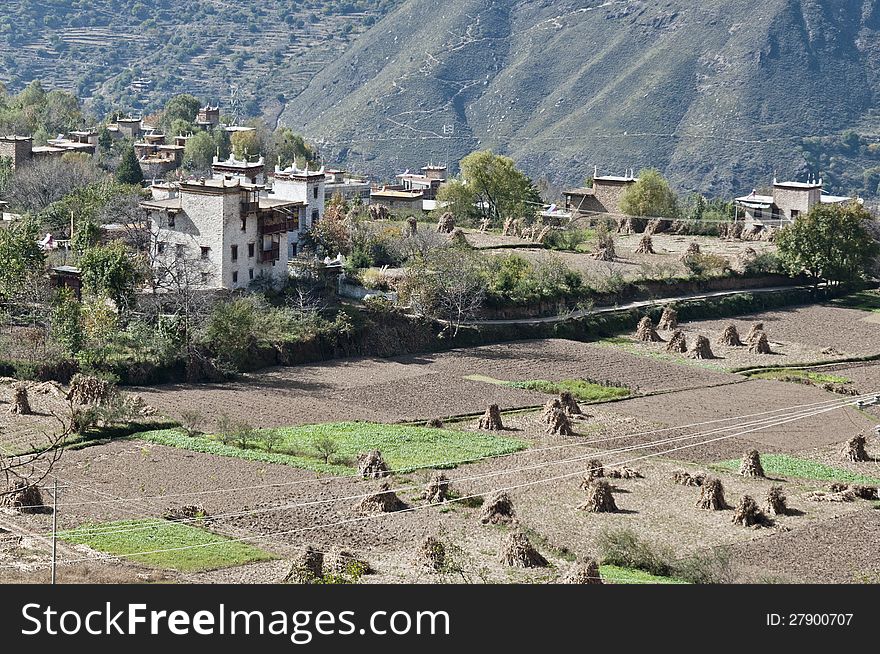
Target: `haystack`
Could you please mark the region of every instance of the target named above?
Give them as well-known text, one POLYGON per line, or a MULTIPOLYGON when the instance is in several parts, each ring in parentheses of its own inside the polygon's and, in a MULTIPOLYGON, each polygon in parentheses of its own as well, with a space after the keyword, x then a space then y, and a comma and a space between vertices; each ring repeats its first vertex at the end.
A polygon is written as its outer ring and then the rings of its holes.
POLYGON ((759 452, 756 450, 751 450, 744 455, 741 461, 740 472, 742 476, 753 478, 765 478, 765 473, 761 461, 759 452))
POLYGON ((764 322, 757 322, 751 326, 749 331, 746 336, 745 341, 750 344, 755 340, 756 336, 764 331, 764 322))
POLYGON ((666 351, 672 353, 680 353, 682 354, 687 352, 687 341, 684 332, 680 330, 675 330, 672 335, 666 347, 666 351))
POLYGON ((11 405, 8 407, 7 412, 10 415, 32 415, 32 411, 29 402, 27 387, 23 384, 19 384, 13 387, 13 397, 11 405))
POLYGON ((503 430, 502 418, 499 406, 496 404, 490 404, 487 408, 484 414, 479 421, 479 429, 489 431, 499 431, 503 430))
POLYGON ((560 394, 559 400, 563 410, 570 416, 583 415, 583 412, 579 406, 572 393, 567 391, 565 391, 560 394))
POLYGON ((645 316, 639 321, 635 335, 636 340, 644 342, 662 342, 663 340, 657 332, 649 316, 645 316))
POLYGON ((597 459, 592 459, 587 462, 587 466, 585 471, 585 475, 581 483, 580 488, 587 491, 589 486, 595 479, 599 479, 605 477, 605 472, 603 463, 597 459))
POLYGON ((309 545, 300 548, 292 558, 289 570, 285 577, 283 578, 282 583, 304 584, 312 584, 322 579, 324 572, 324 554, 309 545))
POLYGON ((599 584, 603 584, 598 564, 593 558, 578 562, 558 583, 565 584, 578 585, 599 584))
POLYGON ((736 326, 730 323, 723 331, 717 342, 720 346, 741 347, 744 345, 739 336, 736 326))
POLYGON ((389 474, 389 469, 379 450, 374 450, 358 455, 357 464, 359 474, 364 478, 381 479, 389 474))
POLYGON ((449 497, 449 489, 450 483, 445 474, 439 471, 435 471, 423 491, 422 498, 431 504, 439 504, 445 502, 449 497))
POLYGON ((767 335, 762 331, 758 331, 750 342, 749 352, 754 354, 767 355, 772 354, 772 352, 767 335))
POLYGON ((520 532, 515 532, 506 535, 503 539, 499 556, 499 561, 503 564, 514 567, 526 568, 545 567, 548 565, 548 561, 542 556, 532 544, 526 535, 520 532))
POLYGON ((323 567, 325 572, 330 574, 341 575, 351 574, 355 571, 360 574, 369 574, 373 572, 372 568, 366 560, 352 553, 337 546, 333 546, 324 556, 323 561, 323 567))
POLYGON ((413 235, 417 234, 418 229, 418 225, 417 220, 414 216, 409 216, 406 221, 407 224, 407 228, 409 235, 413 235))
POLYGON ((377 204, 371 204, 369 210, 370 215, 371 219, 376 220, 385 220, 389 218, 390 212, 389 208, 385 205, 377 204))
POLYGON ((390 513, 402 510, 407 507, 392 490, 387 482, 383 482, 380 486, 378 491, 368 495, 361 500, 355 508, 361 513, 366 514, 390 513))
POLYGON ((639 471, 630 468, 626 466, 611 469, 606 472, 606 477, 612 479, 622 479, 627 480, 644 478, 644 474, 639 471))
POLYGON ((852 462, 868 462, 870 458, 866 450, 866 437, 861 434, 855 436, 847 442, 843 449, 842 453, 845 460, 852 462))
POLYGON ((706 475, 701 473, 696 475, 692 475, 685 471, 675 471, 672 476, 672 480, 676 484, 689 487, 701 487, 705 483, 706 475))
POLYGON ((804 496, 807 501, 816 502, 845 503, 854 502, 857 498, 854 492, 848 489, 840 492, 835 492, 815 491, 808 493, 804 496))
POLYGON ((505 236, 514 236, 518 235, 518 228, 519 226, 515 218, 510 217, 504 220, 502 235, 505 236))
POLYGON ((857 498, 867 500, 873 500, 878 498, 878 487, 858 484, 832 483, 828 489, 833 493, 842 493, 847 492, 851 493, 857 498))
POLYGON ((486 524, 506 524, 512 521, 515 517, 515 513, 512 501, 509 495, 503 491, 499 491, 483 503, 480 516, 481 523, 486 524))
POLYGON ((691 257, 696 256, 701 254, 701 249, 698 243, 695 241, 690 243, 685 253, 681 256, 680 261, 685 262, 691 258, 691 257))
POLYGON ((787 499, 783 491, 783 486, 775 485, 769 488, 766 503, 766 510, 768 514, 773 516, 784 515, 788 514, 787 499))
POLYGON ((678 314, 676 310, 669 306, 665 306, 664 308, 658 324, 658 329, 666 331, 672 331, 678 328, 678 314))
POLYGON ((18 479, 12 482, 0 496, 0 508, 5 508, 20 513, 37 513, 43 509, 43 500, 40 490, 36 485, 28 484, 26 480, 18 479))
POLYGON ((84 405, 100 405, 112 398, 115 392, 113 384, 109 381, 94 377, 80 374, 76 374, 71 381, 70 388, 68 394, 68 399, 74 402, 84 405))
POLYGON ((616 258, 616 253, 615 244, 613 238, 609 236, 605 236, 599 240, 597 252, 592 255, 594 259, 602 261, 614 261, 616 258))
POLYGON ((544 424, 551 424, 555 411, 565 411, 560 398, 553 398, 546 402, 542 411, 541 420, 544 424))
POLYGON ((197 520, 209 520, 209 515, 206 509, 200 505, 186 505, 182 506, 170 506, 163 514, 163 519, 174 522, 184 521, 189 522, 197 520))
POLYGON ((451 234, 455 229, 455 220, 453 214, 450 212, 445 212, 440 218, 438 222, 437 231, 440 233, 451 234))
POLYGON ((459 228, 455 228, 450 235, 450 241, 453 245, 458 246, 467 246, 468 242, 464 231, 459 228))
POLYGON ((750 527, 763 525, 767 523, 767 517, 760 509, 756 501, 750 495, 743 495, 735 509, 733 519, 733 523, 746 527, 750 527))
POLYGON ((549 417, 549 421, 545 431, 547 435, 554 436, 574 436, 574 431, 569 417, 563 409, 554 409, 549 417))
POLYGON ((707 510, 723 510, 729 508, 725 500, 723 490, 723 485, 719 479, 712 477, 707 477, 704 481, 701 487, 701 496, 696 505, 699 508, 707 510))
POLYGON ((593 513, 616 512, 618 511, 613 495, 611 485, 606 480, 595 480, 586 488, 588 496, 586 502, 577 508, 593 513))
POLYGON ((715 357, 712 351, 709 339, 704 336, 699 335, 690 349, 687 353, 687 357, 693 359, 714 359, 715 357))
POLYGON ((635 253, 644 255, 653 254, 657 254, 653 248, 653 242, 650 234, 646 232, 642 237, 637 248, 636 247, 635 253))
POLYGON ((439 540, 432 536, 427 536, 422 542, 419 548, 418 559, 429 568, 435 571, 440 571, 445 567, 446 559, 446 549, 444 544, 439 540))

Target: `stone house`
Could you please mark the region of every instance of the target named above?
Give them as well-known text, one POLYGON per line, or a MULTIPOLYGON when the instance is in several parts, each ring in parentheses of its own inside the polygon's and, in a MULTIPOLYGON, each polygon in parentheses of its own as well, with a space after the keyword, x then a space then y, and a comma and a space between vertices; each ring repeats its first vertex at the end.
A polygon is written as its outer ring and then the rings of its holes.
POLYGON ((572 214, 574 218, 583 217, 587 218, 594 217, 600 214, 621 214, 621 202, 624 192, 639 180, 631 170, 622 176, 599 176, 594 169, 593 185, 591 188, 581 188, 565 191, 565 211, 572 214))
POLYGON ((304 202, 267 196, 263 187, 243 183, 236 179, 216 179, 181 182, 176 188, 162 188, 159 197, 142 203, 151 229, 153 255, 160 261, 173 262, 177 256, 197 264, 201 276, 196 285, 205 288, 243 289, 260 276, 282 281, 288 277, 288 245, 293 235, 299 234, 307 216, 307 206, 304 202))
POLYGON ((332 198, 336 196, 340 197, 346 202, 350 202, 356 199, 360 200, 361 204, 366 205, 370 205, 371 184, 365 179, 350 176, 343 170, 329 169, 325 171, 325 203, 329 203, 332 198))
POLYGON ((431 164, 420 169, 422 174, 406 172, 396 176, 398 183, 393 189, 414 192, 421 192, 424 200, 435 200, 438 189, 446 180, 447 167, 443 165, 435 165, 431 164))
POLYGON ((747 222, 769 226, 779 226, 793 221, 799 216, 807 213, 818 204, 842 204, 855 200, 851 197, 826 194, 823 189, 823 180, 810 179, 806 182, 779 182, 774 178, 771 194, 759 194, 755 189, 748 195, 736 198, 735 203, 745 216, 747 222))

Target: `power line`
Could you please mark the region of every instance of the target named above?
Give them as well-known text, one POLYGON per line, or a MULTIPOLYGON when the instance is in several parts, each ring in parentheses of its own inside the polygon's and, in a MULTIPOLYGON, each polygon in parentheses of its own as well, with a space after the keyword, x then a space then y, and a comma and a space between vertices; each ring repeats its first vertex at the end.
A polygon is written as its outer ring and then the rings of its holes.
MULTIPOLYGON (((265 541, 272 537, 283 536, 301 532, 361 522, 433 508, 434 504, 425 506, 409 507, 396 512, 376 514, 278 532, 270 534, 229 539, 216 543, 208 543, 172 548, 166 548, 125 554, 120 556, 130 557, 201 549, 231 542, 265 541)), ((740 436, 774 426, 779 426, 855 404, 859 400, 853 399, 845 404, 816 411, 810 414, 778 421, 774 424, 761 426, 748 430, 698 443, 679 446, 661 452, 648 454, 632 459, 611 464, 615 466, 621 466, 691 448, 740 436)), ((554 481, 559 481, 584 474, 583 469, 575 472, 501 488, 491 489, 497 491, 512 491, 554 481)), ((466 501, 480 497, 485 493, 479 493, 448 500, 446 504, 466 501)), ((65 564, 69 564, 99 560, 105 557, 89 557, 81 559, 66 560, 65 564)), ((8 564, 0 567, 14 567, 8 564)))

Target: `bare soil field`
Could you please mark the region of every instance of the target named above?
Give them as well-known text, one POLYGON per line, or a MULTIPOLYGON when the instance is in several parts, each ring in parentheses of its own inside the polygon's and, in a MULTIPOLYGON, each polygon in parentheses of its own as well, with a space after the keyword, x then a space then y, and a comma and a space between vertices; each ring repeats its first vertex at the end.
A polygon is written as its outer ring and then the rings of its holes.
MULTIPOLYGON (((394 476, 390 483, 410 510, 392 514, 363 515, 354 507, 361 496, 375 490, 379 482, 323 476, 287 467, 213 456, 129 440, 65 453, 56 472, 68 487, 59 520, 63 529, 89 522, 162 515, 168 507, 198 503, 217 519, 211 528, 231 537, 247 538, 284 558, 305 543, 324 550, 338 544, 363 556, 378 570, 366 582, 438 581, 442 578, 416 562, 419 543, 430 534, 462 549, 457 555, 471 581, 517 582, 553 580, 566 571, 574 556, 596 556, 596 538, 603 529, 628 528, 681 558, 710 545, 756 542, 790 528, 794 533, 832 519, 861 511, 867 503, 836 504, 806 502, 802 494, 824 484, 799 480, 784 480, 789 504, 803 513, 779 517, 770 528, 748 529, 732 524, 732 511, 710 512, 695 508, 700 489, 677 486, 670 480, 673 470, 710 471, 704 466, 667 459, 687 457, 677 453, 643 459, 662 450, 661 446, 629 452, 612 452, 632 443, 649 443, 685 432, 649 433, 663 426, 700 418, 690 414, 696 405, 715 418, 714 404, 722 415, 735 415, 753 402, 755 392, 766 398, 778 387, 788 389, 774 399, 773 407, 802 402, 828 394, 806 387, 775 382, 748 382, 717 389, 718 397, 704 397, 702 403, 675 411, 675 403, 667 401, 668 413, 629 411, 627 406, 670 397, 642 398, 586 408, 590 416, 574 423, 577 436, 563 439, 546 436, 537 413, 505 416, 506 434, 533 442, 531 450, 446 471, 458 496, 485 496, 499 488, 510 488, 519 522, 513 527, 525 529, 554 567, 528 571, 509 569, 496 561, 501 538, 511 527, 481 526, 478 506, 460 503, 429 507, 419 496, 430 471, 394 476), (642 472, 644 479, 613 480, 619 514, 590 514, 577 509, 586 497, 578 487, 589 459, 598 456, 608 468, 625 464, 642 472), (720 398, 746 391, 737 403, 721 404, 720 398)), ((173 579, 212 582, 275 582, 284 574, 283 560, 195 574, 166 573, 173 579)), ((751 480, 720 470, 728 503, 733 504, 747 492, 762 502, 772 480, 751 480)), ((20 526, 43 534, 49 530, 50 514, 14 517, 20 526)), ((809 443, 823 440, 823 427, 812 419, 797 423, 809 443)), ((781 438, 776 448, 801 447, 800 439, 781 438)), ((738 457, 749 443, 742 440, 732 449, 738 457)), ((460 428, 476 429, 476 420, 460 424, 460 428)), ((719 452, 703 460, 717 461, 719 452)), ((146 574, 150 569, 131 565, 146 574)), ((79 567, 69 570, 74 579, 79 567)))
MULTIPOLYGON (((716 368, 729 370, 753 367, 784 367, 870 356, 880 354, 880 314, 825 305, 811 305, 742 316, 732 319, 695 321, 681 324, 680 328, 685 334, 690 345, 699 334, 710 339, 715 359, 700 362, 716 368), (750 353, 748 347, 730 347, 718 344, 718 339, 727 326, 734 324, 743 339, 755 322, 762 322, 774 354, 764 355, 750 353)), ((633 341, 619 346, 628 351, 681 362, 688 361, 683 355, 666 354, 664 343, 645 343, 633 341)), ((668 340, 670 334, 662 331, 661 336, 668 340)))
MULTIPOLYGON (((642 420, 648 420, 666 426, 677 426, 738 416, 744 416, 796 406, 834 401, 845 402, 846 398, 812 387, 784 382, 764 380, 751 380, 737 385, 680 392, 661 396, 635 398, 615 404, 615 411, 642 420)), ((853 408, 843 408, 794 422, 764 428, 731 441, 721 441, 713 445, 680 451, 675 458, 694 461, 717 461, 741 456, 746 446, 758 448, 761 452, 778 452, 799 453, 816 448, 841 445, 854 436, 873 428, 875 423, 870 417, 853 408)), ((768 416, 757 416, 751 420, 759 420, 768 416)))
POLYGON ((698 368, 689 368, 662 361, 650 360, 611 348, 564 340, 544 340, 495 345, 433 354, 411 355, 386 360, 360 359, 333 361, 325 364, 278 368, 245 376, 240 381, 219 385, 178 385, 131 389, 162 413, 177 419, 183 409, 195 408, 208 417, 225 413, 247 420, 259 428, 348 420, 361 420, 386 422, 423 420, 479 412, 493 402, 506 409, 543 404, 548 398, 545 394, 469 379, 476 374, 504 381, 543 379, 554 381, 571 378, 607 380, 645 393, 739 382, 741 377, 698 368))

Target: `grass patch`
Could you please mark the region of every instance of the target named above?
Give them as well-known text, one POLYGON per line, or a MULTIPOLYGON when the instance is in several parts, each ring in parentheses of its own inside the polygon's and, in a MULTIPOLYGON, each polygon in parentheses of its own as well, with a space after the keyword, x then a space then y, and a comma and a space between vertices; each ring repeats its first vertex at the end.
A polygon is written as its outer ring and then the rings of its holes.
POLYGON ((150 566, 188 572, 209 570, 274 559, 274 555, 246 543, 234 541, 193 526, 168 521, 147 519, 84 525, 75 529, 61 532, 59 538, 73 544, 85 545, 97 551, 119 556, 150 566), (168 549, 177 550, 144 554, 136 553, 168 549))
POLYGON ((215 436, 189 437, 176 430, 140 433, 133 437, 156 443, 199 452, 291 466, 334 475, 353 475, 356 471, 356 458, 359 454, 374 449, 380 450, 390 468, 398 472, 409 472, 423 468, 453 468, 456 461, 471 461, 520 451, 528 447, 525 442, 517 439, 473 432, 426 428, 421 426, 368 423, 331 423, 265 430, 256 430, 248 449, 220 442, 215 436), (328 461, 317 451, 316 443, 332 443, 333 452, 328 461), (268 452, 263 437, 272 436, 273 452, 268 452))
MULTIPOLYGON (((880 485, 880 479, 863 475, 809 460, 782 454, 761 454, 761 461, 765 472, 771 475, 779 475, 810 480, 833 482, 833 481, 880 485)), ((741 459, 735 459, 715 464, 720 468, 727 470, 739 471, 741 459)))
POLYGON ((760 379, 782 381, 805 381, 820 384, 826 383, 837 384, 848 384, 852 381, 846 377, 787 368, 773 368, 745 374, 751 379, 760 379))
POLYGON ((464 379, 474 381, 491 384, 495 385, 504 386, 508 385, 508 382, 491 377, 485 375, 476 374, 464 376, 464 379))
POLYGON ((555 382, 543 380, 534 380, 519 382, 508 382, 509 387, 531 390, 553 395, 557 395, 563 392, 570 392, 577 400, 589 403, 606 401, 628 397, 631 393, 630 389, 618 386, 602 384, 585 380, 574 379, 555 382))
POLYGON ((621 584, 687 584, 690 582, 672 577, 655 575, 641 570, 611 565, 602 565, 600 568, 600 575, 606 583, 621 584))
POLYGON ((833 300, 830 304, 841 307, 856 309, 869 312, 880 313, 880 291, 872 290, 866 290, 858 292, 833 300))

